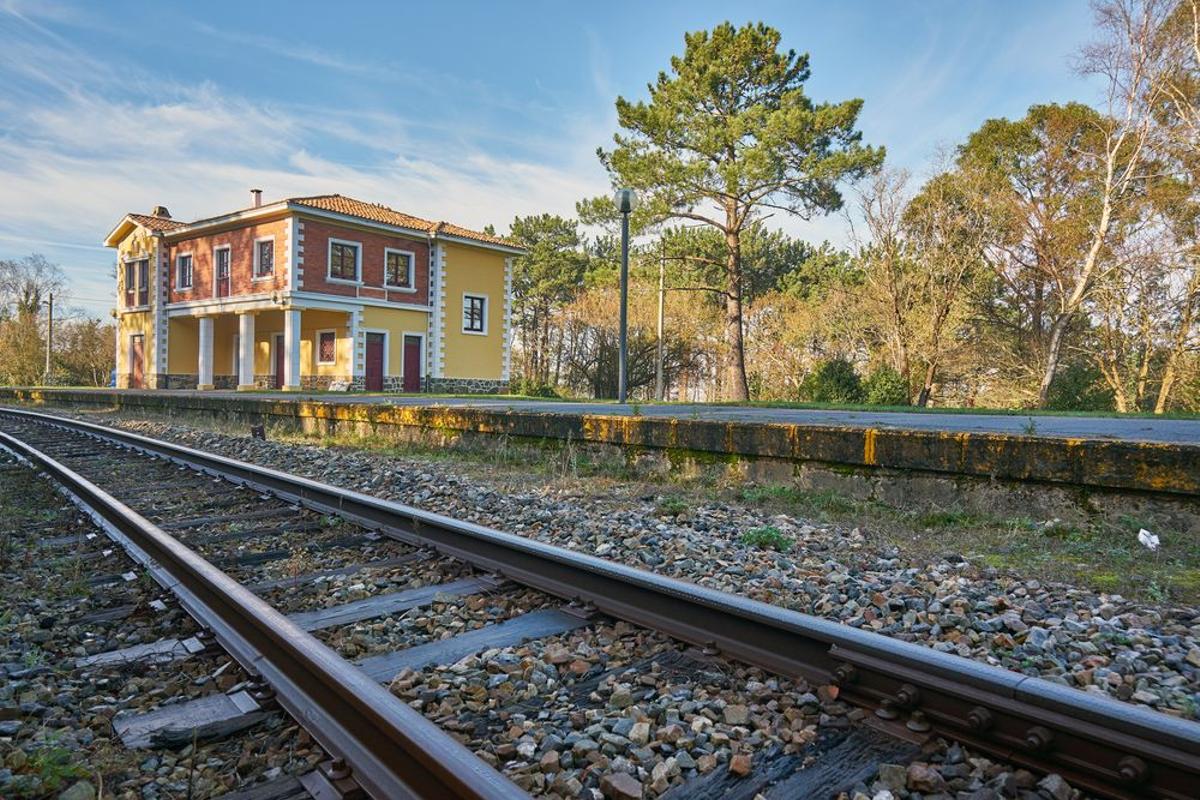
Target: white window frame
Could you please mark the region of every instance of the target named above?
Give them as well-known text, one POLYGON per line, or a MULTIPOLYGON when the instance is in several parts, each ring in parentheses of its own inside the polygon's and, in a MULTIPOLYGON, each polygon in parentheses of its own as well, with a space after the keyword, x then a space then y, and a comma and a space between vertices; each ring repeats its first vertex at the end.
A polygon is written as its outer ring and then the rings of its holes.
POLYGON ((176 291, 191 291, 194 286, 195 257, 191 251, 177 252, 175 261, 176 271, 175 275, 176 291), (182 283, 180 270, 182 260, 185 258, 189 260, 189 267, 188 282, 186 285, 182 283))
POLYGON ((136 264, 143 258, 139 256, 125 256, 122 260, 122 272, 121 279, 123 283, 122 304, 125 309, 134 309, 147 308, 149 304, 140 306, 137 302, 138 288, 138 270, 136 264), (133 297, 132 301, 127 301, 131 292, 133 297), (132 281, 129 280, 131 268, 132 270, 132 281))
POLYGON ((220 299, 218 292, 218 274, 219 276, 217 253, 222 250, 229 252, 228 265, 229 263, 229 294, 224 297, 229 298, 233 296, 233 289, 232 276, 233 272, 232 255, 232 246, 229 244, 213 245, 212 252, 212 297, 215 299, 220 299))
POLYGON ((384 247, 383 282, 384 287, 390 291, 416 293, 416 252, 397 248, 384 247), (396 285, 388 282, 387 257, 392 253, 408 256, 408 274, 409 286, 396 285))
POLYGON ((465 335, 487 336, 489 327, 490 303, 490 297, 485 294, 474 292, 464 292, 462 296, 462 303, 460 307, 460 320, 461 332, 465 335), (483 326, 481 331, 469 330, 466 326, 466 322, 465 311, 468 298, 482 299, 484 301, 483 306, 483 318, 482 322, 483 326))
POLYGON ((252 262, 252 271, 251 278, 252 282, 270 280, 274 278, 277 261, 275 257, 275 235, 269 235, 256 238, 253 243, 252 262), (260 261, 259 244, 265 241, 270 241, 272 244, 273 259, 272 272, 260 275, 259 270, 260 261))
POLYGON ((362 268, 363 246, 360 241, 347 240, 330 237, 327 244, 327 263, 326 280, 330 282, 358 286, 362 285, 362 268), (356 247, 355 270, 356 278, 352 280, 332 276, 332 249, 335 244, 352 246, 356 247))
POLYGON ((337 362, 338 348, 338 344, 337 329, 319 329, 314 332, 314 361, 317 366, 336 366, 337 362), (332 334, 334 338, 334 355, 333 360, 329 361, 321 360, 320 349, 320 339, 322 335, 327 333, 332 334))

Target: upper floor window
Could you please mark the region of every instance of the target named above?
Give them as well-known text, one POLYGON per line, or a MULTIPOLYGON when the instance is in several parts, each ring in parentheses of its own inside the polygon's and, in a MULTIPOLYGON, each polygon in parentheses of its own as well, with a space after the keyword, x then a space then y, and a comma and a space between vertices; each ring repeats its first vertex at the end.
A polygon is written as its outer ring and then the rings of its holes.
POLYGON ((463 333, 487 334, 487 300, 485 296, 464 294, 463 303, 463 333))
POLYGON ((410 290, 414 288, 414 254, 410 252, 390 249, 385 249, 385 285, 390 288, 394 288, 410 290))
POLYGON ((213 252, 214 266, 214 292, 217 297, 225 297, 231 295, 231 246, 227 245, 215 247, 213 252))
POLYGON ((149 259, 143 259, 137 262, 137 276, 138 284, 137 301, 138 305, 148 305, 149 301, 149 259))
POLYGON ((191 289, 193 284, 193 258, 191 254, 179 254, 176 259, 176 288, 179 290, 191 289))
POLYGON ((328 277, 335 280, 350 281, 355 282, 359 280, 359 271, 361 247, 359 243, 331 239, 329 245, 329 266, 328 277))
POLYGON ((255 278, 263 278, 271 276, 274 270, 274 237, 255 240, 254 246, 254 265, 253 274, 255 278))
POLYGON ((136 269, 137 271, 136 262, 128 261, 124 263, 124 280, 125 302, 126 307, 135 305, 137 284, 136 269))

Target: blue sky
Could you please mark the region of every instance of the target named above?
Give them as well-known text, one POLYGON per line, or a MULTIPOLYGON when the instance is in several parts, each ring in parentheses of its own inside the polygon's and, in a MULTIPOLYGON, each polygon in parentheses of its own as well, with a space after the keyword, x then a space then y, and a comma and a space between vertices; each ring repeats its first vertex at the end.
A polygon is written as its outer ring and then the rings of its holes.
MULTIPOLYGON (((246 206, 251 187, 262 187, 266 199, 337 191, 422 216, 478 227, 492 222, 502 231, 515 215, 546 211, 571 215, 576 200, 609 190, 594 150, 612 140, 615 96, 644 97, 646 85, 682 50, 682 33, 722 22, 763 21, 783 31, 785 45, 811 54, 810 94, 817 100, 865 99, 861 125, 867 142, 887 146, 890 162, 925 177, 943 153, 990 116, 1019 116, 1033 102, 1097 99, 1096 87, 1072 72, 1070 58, 1091 35, 1091 13, 1083 0, 788 2, 425 3, 109 2, 71 5, 33 0, 0 1, 0 259, 40 252, 65 267, 75 306, 102 315, 111 307, 111 254, 100 241, 124 213, 166 204, 176 218, 192 219, 246 206)), ((845 243, 847 221, 835 214, 822 220, 782 222, 793 235, 845 243)))

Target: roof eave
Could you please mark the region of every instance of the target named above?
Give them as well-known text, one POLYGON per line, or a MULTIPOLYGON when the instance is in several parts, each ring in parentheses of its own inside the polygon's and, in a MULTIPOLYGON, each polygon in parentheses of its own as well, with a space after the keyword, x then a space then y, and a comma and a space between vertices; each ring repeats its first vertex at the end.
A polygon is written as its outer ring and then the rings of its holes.
POLYGON ((126 226, 133 228, 140 225, 127 213, 114 228, 109 233, 104 240, 105 247, 115 247, 128 235, 128 231, 123 231, 126 226))
POLYGON ((450 241, 456 243, 490 249, 515 255, 522 255, 526 254, 527 250, 513 245, 507 245, 441 232, 436 234, 432 234, 430 238, 434 239, 450 241))
POLYGON ((363 217, 323 209, 299 203, 286 202, 288 209, 294 212, 314 216, 397 232, 412 236, 430 238, 430 232, 419 228, 413 228, 381 222, 363 217))
POLYGON ((174 239, 224 225, 248 219, 255 219, 259 217, 287 211, 289 206, 284 200, 254 208, 246 209, 219 216, 195 221, 169 231, 165 234, 167 238, 174 239))

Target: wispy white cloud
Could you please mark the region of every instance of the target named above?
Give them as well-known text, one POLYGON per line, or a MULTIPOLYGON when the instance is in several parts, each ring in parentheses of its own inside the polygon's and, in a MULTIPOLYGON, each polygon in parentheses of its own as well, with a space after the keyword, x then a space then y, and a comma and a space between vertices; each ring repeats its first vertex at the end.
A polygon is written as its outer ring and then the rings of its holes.
MULTIPOLYGON (((503 229, 514 215, 548 211, 570 214, 577 199, 604 190, 607 182, 590 149, 603 137, 595 122, 568 117, 561 120, 568 142, 555 141, 551 132, 537 158, 500 157, 489 152, 490 134, 466 129, 455 135, 413 135, 414 126, 425 124, 385 110, 274 106, 255 103, 211 82, 185 86, 121 63, 119 79, 114 66, 60 42, 58 35, 17 19, 18 31, 4 30, 3 43, 20 50, 20 62, 0 65, 0 255, 7 256, 42 248, 56 254, 93 312, 104 312, 108 261, 98 243, 123 213, 165 203, 178 218, 197 218, 244 205, 249 186, 263 187, 270 198, 334 191, 384 203, 417 215, 477 227, 492 223, 503 229)), ((334 69, 359 69, 353 63, 326 63, 334 69)))

